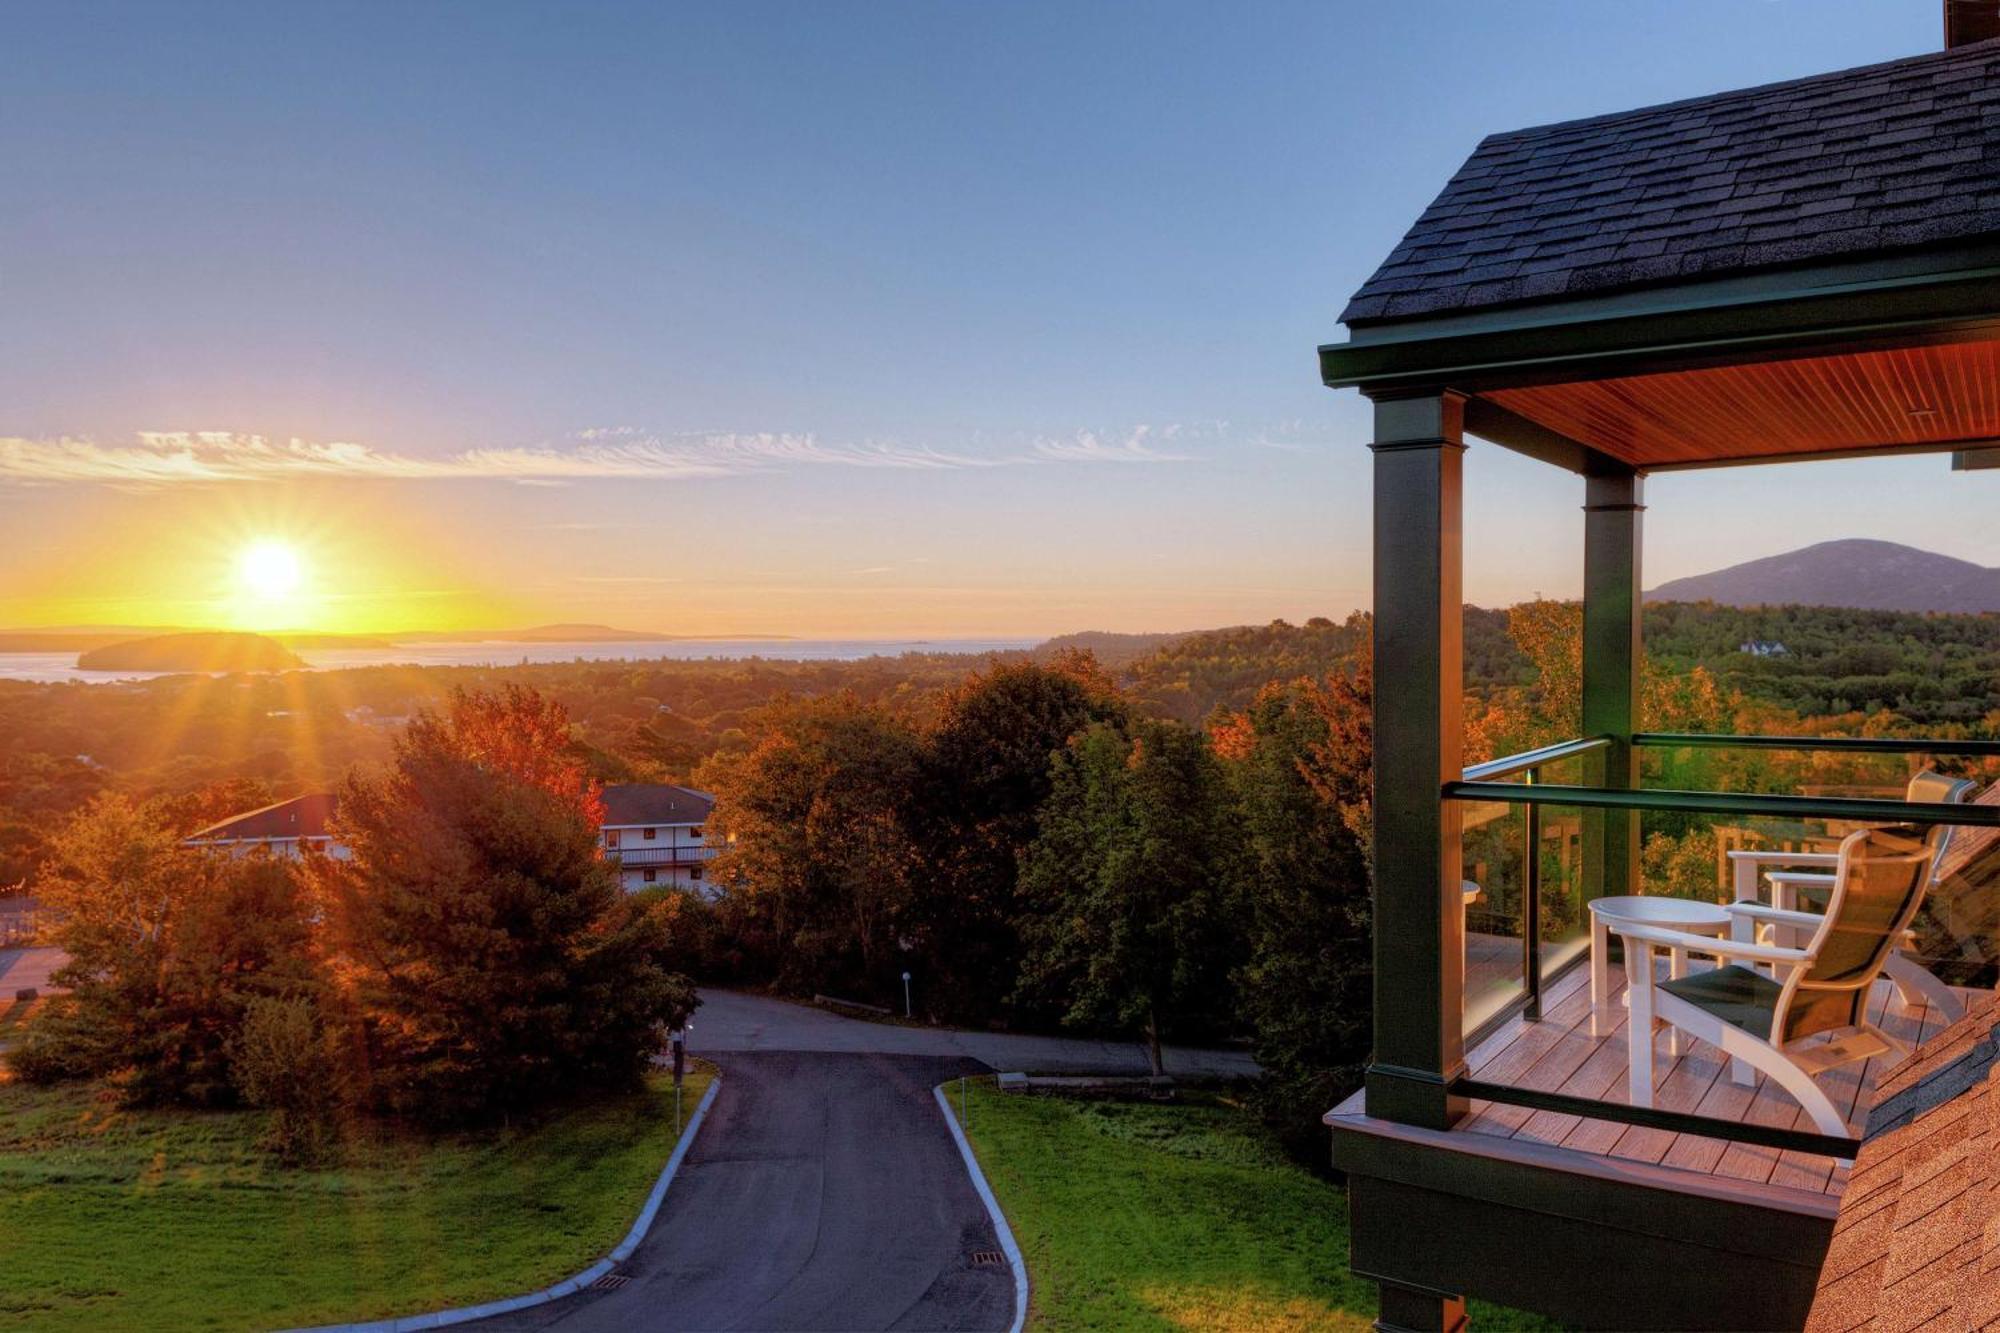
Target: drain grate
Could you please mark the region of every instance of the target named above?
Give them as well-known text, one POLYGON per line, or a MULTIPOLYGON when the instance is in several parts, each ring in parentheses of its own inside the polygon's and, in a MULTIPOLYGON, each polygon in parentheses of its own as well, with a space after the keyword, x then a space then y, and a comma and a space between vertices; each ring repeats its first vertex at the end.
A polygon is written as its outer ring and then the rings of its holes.
POLYGON ((595 1290, 616 1290, 630 1283, 633 1279, 627 1275, 613 1273, 602 1276, 591 1284, 591 1288, 595 1290))
POLYGON ((971 1252, 969 1258, 972 1266, 979 1267, 999 1266, 1005 1262, 1005 1257, 1002 1252, 995 1250, 980 1250, 971 1252))

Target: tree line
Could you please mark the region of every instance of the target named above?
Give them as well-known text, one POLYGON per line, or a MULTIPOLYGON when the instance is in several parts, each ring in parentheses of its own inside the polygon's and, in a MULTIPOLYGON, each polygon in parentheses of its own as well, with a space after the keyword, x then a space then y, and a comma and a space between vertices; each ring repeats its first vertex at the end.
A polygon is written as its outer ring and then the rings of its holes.
POLYGON ((1367 872, 1370 676, 1365 648, 1357 647, 1325 677, 1267 684, 1246 707, 1198 728, 1146 715, 1088 655, 996 664, 971 675, 921 718, 843 694, 776 702, 749 720, 750 747, 712 760, 697 776, 718 802, 709 826, 725 845, 710 872, 719 893, 712 903, 677 895, 676 911, 702 941, 702 974, 900 1006, 905 970, 919 1014, 940 1021, 1123 1033, 1143 1042, 1157 1075, 1164 1042, 1246 1039, 1266 1070, 1270 1109, 1305 1134, 1366 1059, 1370 979, 1367 872))
POLYGON ((101 795, 54 836, 36 886, 57 921, 51 941, 70 955, 54 980, 70 989, 31 1023, 7 1063, 29 1081, 106 1078, 128 1104, 214 1107, 246 1102, 272 1110, 272 1144, 288 1157, 315 1156, 343 1112, 442 1127, 530 1112, 556 1098, 636 1083, 697 999, 678 968, 669 912, 626 896, 597 847, 598 790, 579 758, 564 708, 518 685, 493 693, 460 692, 410 721, 382 767, 354 772, 342 785, 334 835, 347 855, 232 856, 186 846, 170 803, 137 804, 119 793, 101 795))

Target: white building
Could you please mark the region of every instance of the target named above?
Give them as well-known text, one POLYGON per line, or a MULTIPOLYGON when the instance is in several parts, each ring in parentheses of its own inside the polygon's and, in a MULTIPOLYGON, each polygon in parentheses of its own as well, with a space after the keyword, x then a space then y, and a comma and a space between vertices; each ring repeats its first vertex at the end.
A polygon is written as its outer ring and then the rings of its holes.
MULTIPOLYGON (((630 892, 657 884, 705 891, 705 863, 716 854, 706 837, 705 825, 713 806, 713 796, 692 789, 664 784, 612 784, 601 791, 605 817, 598 836, 603 855, 618 866, 621 885, 630 892)), ((316 844, 328 855, 345 859, 349 851, 331 838, 327 827, 339 800, 333 793, 312 793, 250 811, 204 828, 187 838, 188 845, 216 848, 238 856, 260 848, 280 857, 297 858, 306 843, 316 844)))
POLYGON ((658 884, 707 891, 705 865, 717 852, 706 837, 705 826, 714 805, 713 796, 688 788, 664 784, 613 784, 602 789, 604 819, 599 838, 606 857, 619 865, 621 882, 628 891, 658 884))

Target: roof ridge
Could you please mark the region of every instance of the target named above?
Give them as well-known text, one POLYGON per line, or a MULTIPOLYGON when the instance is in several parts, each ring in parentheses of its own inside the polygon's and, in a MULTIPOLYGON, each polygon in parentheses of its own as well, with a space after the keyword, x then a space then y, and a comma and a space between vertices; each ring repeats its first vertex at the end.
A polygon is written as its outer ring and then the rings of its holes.
POLYGON ((1799 263, 1984 238, 2000 234, 2000 38, 1932 53, 1490 135, 1480 142, 1342 311, 1342 322, 1359 324, 1592 295, 1622 288, 1702 280, 1799 263))
POLYGON ((216 821, 188 835, 188 839, 196 839, 214 831, 251 818, 274 811, 286 806, 318 797, 331 799, 338 794, 330 791, 311 791, 275 801, 216 821))
POLYGON ((1481 146, 1489 142, 1532 137, 1564 129, 1596 125, 1631 118, 1639 118, 1697 105, 1710 105, 1735 99, 1768 95, 1779 90, 1881 74, 1896 67, 1930 63, 1946 63, 1972 53, 2000 51, 2000 37, 1878 62, 1736 88, 1729 88, 1638 107, 1495 132, 1481 140, 1481 146))

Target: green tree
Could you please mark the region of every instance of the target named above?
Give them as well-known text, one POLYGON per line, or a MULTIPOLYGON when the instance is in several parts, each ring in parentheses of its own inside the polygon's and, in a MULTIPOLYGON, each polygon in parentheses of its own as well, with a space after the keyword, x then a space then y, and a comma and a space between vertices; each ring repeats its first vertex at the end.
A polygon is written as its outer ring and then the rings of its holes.
POLYGON ((691 983, 665 966, 668 945, 661 922, 623 894, 597 847, 598 794, 571 748, 566 712, 533 691, 513 686, 498 694, 455 692, 445 713, 420 713, 397 743, 393 763, 381 775, 352 777, 343 787, 334 831, 351 858, 310 857, 305 864, 326 908, 339 981, 353 1006, 368 1059, 368 1093, 382 1106, 435 1123, 462 1122, 524 1108, 582 1086, 632 1086, 696 1002, 691 983))
POLYGON ((1087 653, 1060 653, 1051 664, 1003 663, 968 678, 945 698, 924 743, 922 782, 914 794, 913 819, 925 866, 912 901, 910 932, 936 1011, 966 1020, 985 1019, 1013 989, 1018 975, 1020 945, 1015 925, 1019 859, 1036 836, 1039 813, 1051 790, 1051 757, 1090 724, 1122 719, 1127 712, 1113 685, 1087 653))
POLYGON ((717 799, 708 827, 726 848, 710 869, 721 892, 718 914, 746 949, 761 959, 780 985, 796 989, 858 991, 880 998, 898 991, 910 895, 918 857, 907 826, 907 807, 921 783, 920 743, 911 726, 845 692, 816 700, 780 700, 751 719, 756 740, 746 752, 716 755, 703 769, 699 780, 717 799))
POLYGON ((128 1100, 218 1105, 233 1100, 228 1051, 248 1004, 257 997, 308 991, 317 978, 310 954, 310 916, 291 866, 265 856, 222 858, 189 848, 154 815, 118 795, 101 797, 51 839, 37 892, 57 918, 53 942, 70 956, 54 979, 72 989, 49 1019, 35 1025, 15 1064, 25 1073, 120 1073, 128 1100))
POLYGON ((1238 972, 1239 1010, 1251 1027, 1255 1053, 1266 1074, 1259 1096, 1288 1143, 1303 1155, 1324 1156, 1324 1131, 1318 1119, 1358 1084, 1372 1037, 1371 903, 1369 867, 1372 678, 1365 648, 1346 671, 1324 679, 1269 685, 1246 710, 1216 726, 1216 742, 1239 805, 1245 850, 1241 892, 1247 935, 1247 960, 1238 972))
POLYGON ((1027 996, 1056 998, 1067 1024, 1141 1031, 1154 1075, 1162 1075, 1161 1044, 1165 1030, 1213 1032, 1229 1011, 1228 975, 1237 958, 1239 935, 1229 896, 1238 839, 1220 766, 1203 736, 1171 722, 1142 721, 1125 728, 1102 722, 1077 735, 1054 759, 1051 793, 1021 871, 1023 961, 1020 987, 1027 996))

